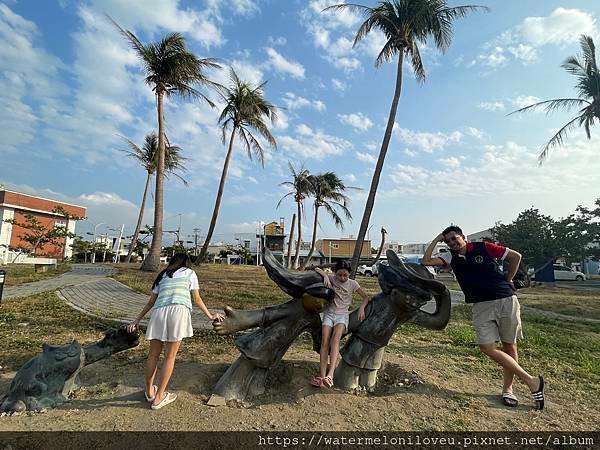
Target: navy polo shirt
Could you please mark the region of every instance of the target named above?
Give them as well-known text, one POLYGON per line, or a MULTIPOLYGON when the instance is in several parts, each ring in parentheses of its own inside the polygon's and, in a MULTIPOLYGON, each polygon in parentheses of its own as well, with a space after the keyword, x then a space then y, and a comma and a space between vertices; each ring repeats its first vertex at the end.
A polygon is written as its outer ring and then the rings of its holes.
POLYGON ((509 297, 513 295, 513 290, 500 269, 497 259, 504 259, 508 251, 506 247, 486 242, 469 242, 464 256, 453 250, 440 256, 446 263, 450 265, 465 296, 465 303, 475 303, 509 297))

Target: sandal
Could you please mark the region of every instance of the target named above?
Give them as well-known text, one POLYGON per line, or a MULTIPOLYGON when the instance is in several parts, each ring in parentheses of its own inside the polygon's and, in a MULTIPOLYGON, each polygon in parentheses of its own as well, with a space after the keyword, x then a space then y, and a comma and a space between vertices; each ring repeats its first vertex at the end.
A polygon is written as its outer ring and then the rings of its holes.
POLYGON ((543 377, 541 375, 537 378, 539 378, 539 387, 537 391, 533 392, 532 393, 533 400, 535 401, 537 410, 543 410, 545 401, 545 385, 543 377))
POLYGON ((312 380, 311 381, 311 385, 319 388, 323 386, 323 378, 319 376, 314 376, 312 380))
POLYGON ((177 394, 173 393, 165 392, 165 395, 162 401, 157 404, 152 404, 151 407, 153 410, 157 410, 175 401, 177 397, 177 394))
POLYGON ((327 376, 323 378, 323 383, 326 387, 330 388, 333 387, 333 381, 332 377, 328 376, 327 376))
POLYGON ((503 392, 501 395, 502 403, 506 406, 513 407, 517 407, 519 403, 517 397, 511 392, 503 392))
POLYGON ((155 394, 155 395, 150 397, 147 392, 148 391, 144 390, 144 395, 148 403, 149 402, 153 402, 155 398, 156 394, 157 390, 158 392, 158 387, 155 385, 153 385, 154 390, 155 394))

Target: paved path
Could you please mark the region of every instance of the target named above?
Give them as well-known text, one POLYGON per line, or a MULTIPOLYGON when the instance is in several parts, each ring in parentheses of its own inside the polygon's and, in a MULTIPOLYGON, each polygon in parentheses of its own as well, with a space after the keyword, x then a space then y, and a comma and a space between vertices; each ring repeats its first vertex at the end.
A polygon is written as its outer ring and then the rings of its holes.
POLYGON ((98 265, 84 264, 73 265, 72 271, 60 275, 56 277, 12 287, 8 287, 4 289, 3 296, 6 299, 20 297, 24 297, 47 291, 54 291, 65 287, 102 279, 116 272, 116 270, 110 267, 98 265))
MULTIPOLYGON (((148 301, 149 296, 135 292, 125 285, 111 278, 103 278, 101 279, 62 288, 59 294, 70 306, 88 315, 104 319, 125 323, 132 321, 141 311, 148 301)), ((212 324, 199 310, 195 309, 192 312, 192 324, 194 329, 212 329, 212 324)), ((223 313, 223 310, 210 309, 211 313, 219 312, 223 313)), ((141 325, 146 325, 148 320, 144 320, 141 325)))

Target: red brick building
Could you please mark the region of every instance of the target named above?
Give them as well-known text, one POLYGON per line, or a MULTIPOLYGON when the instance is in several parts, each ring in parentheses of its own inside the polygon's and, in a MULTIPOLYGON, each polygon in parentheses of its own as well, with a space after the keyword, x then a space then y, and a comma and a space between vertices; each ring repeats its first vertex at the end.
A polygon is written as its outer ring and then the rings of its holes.
MULTIPOLYGON (((42 224, 47 227, 65 226, 71 232, 75 232, 76 220, 69 219, 52 211, 57 207, 61 207, 68 213, 76 217, 86 217, 86 211, 85 207, 7 190, 0 190, 0 247, 0 253, 7 248, 14 251, 30 249, 30 244, 20 239, 26 231, 21 227, 4 222, 5 220, 14 219, 19 222, 24 222, 26 215, 31 214, 42 224)), ((70 246, 73 242, 72 238, 62 239, 61 245, 47 244, 36 250, 36 256, 45 256, 61 260, 72 255, 72 250, 70 246)))

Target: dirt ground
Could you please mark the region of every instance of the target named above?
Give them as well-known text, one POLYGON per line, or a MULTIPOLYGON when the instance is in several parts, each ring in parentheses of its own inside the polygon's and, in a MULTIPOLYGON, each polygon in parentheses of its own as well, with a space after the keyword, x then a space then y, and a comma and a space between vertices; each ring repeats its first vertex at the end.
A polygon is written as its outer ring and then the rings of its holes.
MULTIPOLYGON (((596 430, 598 425, 597 399, 588 398, 586 403, 578 399, 576 409, 567 396, 553 390, 551 376, 547 381, 547 408, 543 411, 535 411, 523 385, 517 384, 515 390, 522 403, 515 409, 502 406, 499 400, 499 371, 496 378, 470 377, 468 373, 447 374, 440 370, 435 361, 391 353, 387 355, 375 392, 355 394, 327 388, 317 389, 309 385, 310 376, 317 371, 317 354, 297 344, 269 377, 266 395, 246 403, 230 402, 227 406, 211 407, 205 404, 215 383, 238 354, 234 351, 220 355, 205 355, 199 360, 185 356, 177 361, 171 385, 179 397, 176 402, 154 412, 143 399, 143 384, 142 375, 145 351, 138 349, 86 367, 81 374, 82 388, 77 391, 69 404, 47 412, 0 417, 0 430, 23 431, 51 430, 145 430, 152 431, 175 430, 220 431, 269 430, 325 430, 329 431, 390 430, 596 430)), ((15 372, 0 373, 0 392, 6 391, 15 372)))

